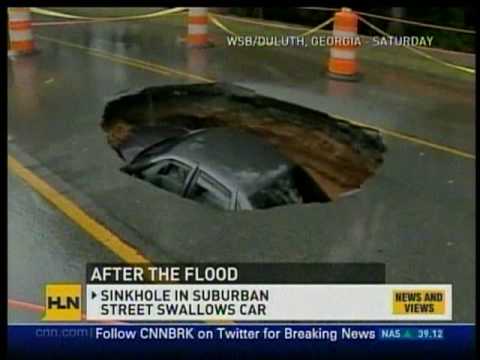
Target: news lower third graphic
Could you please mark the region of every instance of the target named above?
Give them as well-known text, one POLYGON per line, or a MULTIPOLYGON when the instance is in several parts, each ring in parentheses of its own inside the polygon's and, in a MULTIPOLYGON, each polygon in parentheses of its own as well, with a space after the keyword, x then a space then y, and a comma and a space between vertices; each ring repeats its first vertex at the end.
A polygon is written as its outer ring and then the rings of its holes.
MULTIPOLYGON (((45 321, 81 321, 85 310, 85 320, 98 322, 125 321, 148 321, 152 322, 173 321, 305 321, 452 321, 452 285, 446 284, 338 284, 318 283, 304 283, 305 268, 297 271, 301 277, 290 279, 292 283, 278 283, 278 279, 271 281, 264 275, 261 283, 254 283, 252 278, 244 274, 245 265, 174 265, 168 264, 132 265, 89 264, 84 292, 81 284, 47 284, 45 290, 45 321)), ((256 273, 249 270, 248 274, 256 273)))
POLYGON ((380 354, 415 353, 422 351, 452 358, 463 358, 472 351, 474 326, 452 322, 452 284, 386 284, 384 264, 286 264, 87 264, 85 281, 81 283, 53 283, 45 285, 45 311, 42 324, 9 325, 9 345, 13 352, 29 355, 26 343, 41 356, 48 354, 61 343, 65 349, 76 348, 75 354, 85 359, 89 351, 110 351, 115 354, 137 356, 139 347, 146 353, 158 352, 159 346, 168 354, 183 351, 191 358, 202 352, 228 348, 229 352, 246 354, 257 350, 274 352, 278 357, 300 351, 317 355, 343 352, 346 358, 358 357, 361 352, 370 353, 372 348, 380 354))

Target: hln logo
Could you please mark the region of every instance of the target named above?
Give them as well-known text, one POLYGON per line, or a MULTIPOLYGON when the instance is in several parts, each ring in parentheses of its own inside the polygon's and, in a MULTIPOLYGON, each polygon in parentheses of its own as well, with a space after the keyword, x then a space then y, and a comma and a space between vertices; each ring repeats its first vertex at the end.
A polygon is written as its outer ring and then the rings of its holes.
POLYGON ((45 308, 45 314, 42 320, 49 321, 77 321, 82 319, 81 306, 81 284, 47 284, 45 288, 46 303, 45 308))
POLYGON ((49 297, 47 300, 47 308, 50 309, 54 308, 61 309, 68 309, 72 308, 76 309, 80 309, 80 298, 78 297, 66 297, 65 302, 66 300, 66 304, 62 304, 62 298, 59 296, 55 298, 49 297))

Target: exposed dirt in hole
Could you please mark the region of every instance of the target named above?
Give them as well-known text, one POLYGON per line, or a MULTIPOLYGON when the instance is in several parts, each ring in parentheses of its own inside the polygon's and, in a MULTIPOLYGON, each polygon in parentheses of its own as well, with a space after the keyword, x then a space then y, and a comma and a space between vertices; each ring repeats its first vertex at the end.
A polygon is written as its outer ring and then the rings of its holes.
POLYGON ((303 167, 333 200, 345 192, 359 188, 366 179, 372 176, 383 161, 383 153, 387 150, 378 132, 329 117, 327 114, 259 95, 248 89, 226 84, 197 84, 146 88, 141 91, 120 96, 107 104, 101 124, 110 145, 118 145, 126 140, 135 128, 139 127, 169 124, 193 129, 223 126, 240 128, 260 136, 277 147, 286 156, 303 167))

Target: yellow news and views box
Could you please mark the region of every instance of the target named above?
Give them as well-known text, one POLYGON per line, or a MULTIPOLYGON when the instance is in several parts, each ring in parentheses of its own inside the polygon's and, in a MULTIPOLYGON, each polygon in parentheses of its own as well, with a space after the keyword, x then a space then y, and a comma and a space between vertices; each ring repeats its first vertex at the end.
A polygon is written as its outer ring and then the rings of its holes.
POLYGON ((409 315, 424 314, 441 315, 445 314, 446 303, 445 294, 445 290, 441 289, 419 289, 403 290, 397 289, 399 290, 393 290, 393 314, 398 315, 409 315))

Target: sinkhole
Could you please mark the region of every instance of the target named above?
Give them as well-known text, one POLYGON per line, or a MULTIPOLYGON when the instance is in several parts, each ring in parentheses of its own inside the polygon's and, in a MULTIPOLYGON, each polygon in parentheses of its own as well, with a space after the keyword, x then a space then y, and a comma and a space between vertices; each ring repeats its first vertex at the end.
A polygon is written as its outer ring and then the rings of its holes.
POLYGON ((334 118, 325 113, 258 94, 253 90, 227 83, 159 86, 119 93, 106 104, 101 124, 109 145, 126 163, 121 169, 124 173, 144 180, 160 188, 203 204, 226 210, 241 210, 262 209, 293 204, 329 202, 361 190, 364 182, 375 174, 382 162, 386 148, 378 131, 334 118))

